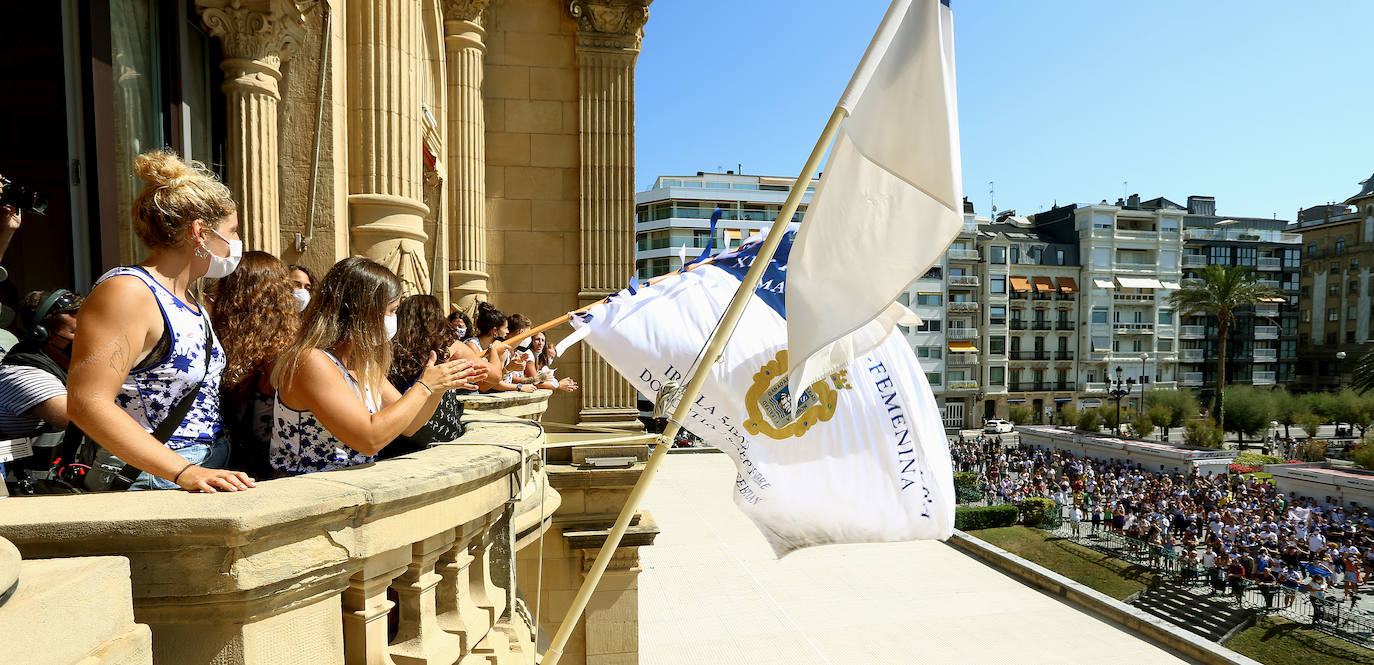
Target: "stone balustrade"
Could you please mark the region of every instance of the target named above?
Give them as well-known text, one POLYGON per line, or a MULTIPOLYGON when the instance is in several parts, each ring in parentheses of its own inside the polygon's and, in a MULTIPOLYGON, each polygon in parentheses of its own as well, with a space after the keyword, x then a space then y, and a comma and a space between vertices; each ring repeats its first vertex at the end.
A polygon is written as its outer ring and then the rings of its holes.
MULTIPOLYGON (((539 541, 561 503, 539 463, 543 432, 532 423, 478 421, 473 422, 463 440, 365 467, 262 482, 253 491, 207 495, 168 491, 4 499, 0 517, 0 535, 14 543, 28 563, 37 560, 114 562, 127 567, 123 580, 132 579, 132 619, 150 628, 153 662, 185 664, 319 663, 345 665, 406 665, 468 663, 534 663, 535 655, 527 612, 517 603, 515 563, 518 550, 539 541)), ((8 662, 47 662, 45 640, 8 640, 8 662)), ((73 610, 118 615, 118 609, 80 606, 73 610)), ((15 566, 0 557, 0 578, 8 578, 15 566)), ((91 662, 148 662, 107 658, 91 662)), ((119 582, 118 570, 105 576, 119 582)))

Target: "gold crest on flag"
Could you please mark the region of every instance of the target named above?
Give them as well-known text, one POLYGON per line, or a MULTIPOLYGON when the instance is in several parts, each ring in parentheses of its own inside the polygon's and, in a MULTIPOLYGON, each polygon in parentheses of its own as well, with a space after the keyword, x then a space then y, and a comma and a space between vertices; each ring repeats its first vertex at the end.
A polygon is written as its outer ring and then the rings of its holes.
POLYGON ((848 382, 847 370, 842 370, 810 385, 798 401, 795 415, 791 408, 792 401, 786 374, 788 367, 787 350, 779 350, 774 359, 764 364, 754 376, 752 385, 745 394, 745 403, 749 418, 744 423, 745 430, 751 434, 761 434, 777 440, 802 436, 814 425, 830 420, 837 408, 839 391, 852 388, 848 382))

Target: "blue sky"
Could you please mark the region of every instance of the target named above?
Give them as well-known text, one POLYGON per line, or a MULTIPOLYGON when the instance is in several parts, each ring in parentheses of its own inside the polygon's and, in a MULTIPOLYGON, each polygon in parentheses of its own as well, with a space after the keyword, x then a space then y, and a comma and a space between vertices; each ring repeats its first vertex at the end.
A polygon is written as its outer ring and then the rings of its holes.
MULTIPOLYGON (((964 190, 982 215, 989 211, 989 181, 995 182, 995 205, 1028 214, 1058 203, 1112 201, 1126 192, 1184 202, 1189 194, 1215 195, 1220 215, 1293 218, 1298 208, 1350 197, 1374 170, 1374 50, 1365 34, 1374 21, 1374 2, 1364 0, 1270 1, 1208 0, 1092 1, 953 0, 964 190)), ((657 0, 652 6, 637 75, 637 185, 643 190, 659 175, 737 168, 751 174, 796 175, 888 5, 885 0, 657 0)))

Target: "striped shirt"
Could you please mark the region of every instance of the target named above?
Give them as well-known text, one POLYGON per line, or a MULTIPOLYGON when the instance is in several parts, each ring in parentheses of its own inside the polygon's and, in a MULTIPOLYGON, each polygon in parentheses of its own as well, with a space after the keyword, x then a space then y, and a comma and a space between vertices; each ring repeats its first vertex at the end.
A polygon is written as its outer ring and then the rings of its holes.
POLYGON ((35 367, 15 365, 0 365, 0 439, 10 439, 35 435, 43 426, 44 422, 38 417, 25 414, 33 408, 52 398, 67 395, 67 390, 62 381, 49 372, 35 367))

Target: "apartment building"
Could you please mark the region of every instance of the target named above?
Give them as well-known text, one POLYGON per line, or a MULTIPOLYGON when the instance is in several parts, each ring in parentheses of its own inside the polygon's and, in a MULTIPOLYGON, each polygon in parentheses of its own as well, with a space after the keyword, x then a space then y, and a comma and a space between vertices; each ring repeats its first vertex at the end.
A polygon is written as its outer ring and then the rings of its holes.
POLYGON ((978 426, 981 422, 976 416, 975 406, 981 392, 980 373, 979 317, 981 312, 981 282, 977 272, 979 253, 976 247, 976 234, 979 223, 988 220, 976 216, 973 205, 965 198, 963 227, 938 264, 934 266, 904 294, 904 302, 923 320, 921 326, 904 330, 924 370, 943 416, 945 428, 952 430, 978 426))
POLYGON ((985 361, 981 372, 983 418, 1006 417, 1012 407, 1030 408, 1034 422, 1053 422, 1055 412, 1075 400, 1078 383, 1079 277, 1080 273, 1079 246, 1036 228, 1031 222, 1008 211, 995 222, 978 225, 977 246, 983 260, 979 265, 982 297, 986 304, 981 339, 985 361))
POLYGON ((1112 380, 1119 375, 1134 380, 1124 405, 1138 409, 1143 389, 1176 389, 1178 360, 1178 321, 1167 295, 1180 288, 1184 209, 1174 207, 1146 209, 1119 199, 1115 204, 1073 205, 1055 208, 1033 216, 1033 225, 1047 239, 1078 246, 1081 266, 1078 309, 1081 315, 1078 334, 1076 368, 1080 407, 1102 406, 1112 380))
MULTIPOLYGON (((737 246, 755 233, 765 233, 777 217, 795 181, 791 178, 737 174, 734 170, 723 173, 698 172, 693 176, 658 176, 650 189, 636 193, 636 276, 640 279, 649 279, 680 269, 684 258, 690 262, 709 246, 713 255, 737 246), (712 240, 709 220, 717 206, 723 211, 712 240)), ((818 181, 813 178, 792 221, 800 221, 818 181)))
POLYGON ((1301 211, 1292 230, 1300 233, 1302 241, 1300 288, 1298 301, 1296 390, 1315 390, 1335 388, 1349 384, 1355 361, 1371 347, 1371 267, 1374 263, 1374 175, 1360 183, 1362 189, 1342 203, 1316 206, 1301 211))
MULTIPOLYGON (((1289 383, 1296 377, 1298 302, 1301 235, 1284 231, 1290 225, 1286 220, 1245 217, 1224 217, 1218 214, 1214 197, 1189 196, 1184 221, 1183 286, 1198 278, 1203 268, 1210 265, 1250 267, 1262 283, 1282 293, 1238 312, 1227 336, 1227 384, 1250 384, 1262 387, 1289 383)), ((1215 318, 1193 314, 1180 321, 1179 385, 1208 392, 1217 386, 1218 330, 1215 318)), ((1142 203, 1145 208, 1185 208, 1163 198, 1142 203)))

